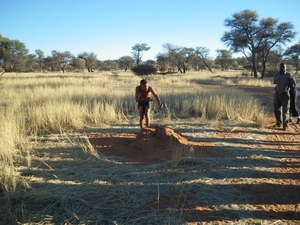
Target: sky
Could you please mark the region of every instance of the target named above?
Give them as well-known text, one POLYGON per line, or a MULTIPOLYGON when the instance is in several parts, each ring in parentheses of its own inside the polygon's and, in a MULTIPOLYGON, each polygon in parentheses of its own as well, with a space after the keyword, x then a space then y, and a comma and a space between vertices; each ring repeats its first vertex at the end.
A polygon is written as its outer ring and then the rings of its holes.
MULTIPOLYGON (((51 51, 55 50, 60 52, 69 51, 76 56, 82 52, 95 53, 99 60, 114 60, 124 56, 132 56, 132 47, 137 44, 146 43, 151 49, 144 52, 142 60, 155 60, 157 54, 164 52, 163 44, 169 43, 176 46, 192 48, 205 47, 210 50, 210 56, 215 58, 217 49, 229 49, 220 39, 229 28, 224 26, 224 19, 231 18, 234 13, 238 13, 246 9, 256 11, 260 19, 270 17, 277 19, 281 22, 291 22, 295 27, 294 31, 300 32, 299 8, 300 0, 287 0, 283 1, 269 0, 139 0, 0 0, 1 17, 0 34, 12 40, 18 40, 24 44, 31 54, 35 54, 35 50, 41 49, 47 56, 51 56, 51 51)), ((286 47, 299 42, 299 32, 293 42, 288 43, 286 47)))

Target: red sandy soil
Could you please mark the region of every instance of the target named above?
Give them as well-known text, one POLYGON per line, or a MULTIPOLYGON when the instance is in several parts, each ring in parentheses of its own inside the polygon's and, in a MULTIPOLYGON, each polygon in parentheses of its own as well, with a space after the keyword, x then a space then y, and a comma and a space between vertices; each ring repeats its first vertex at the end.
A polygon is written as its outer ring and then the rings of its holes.
MULTIPOLYGON (((258 205, 257 209, 267 212, 272 219, 276 218, 284 224, 300 224, 300 138, 299 125, 295 123, 296 117, 293 122, 289 124, 288 130, 284 131, 280 128, 274 128, 275 120, 273 113, 273 88, 257 87, 239 87, 250 93, 253 97, 258 98, 267 109, 268 125, 269 132, 264 132, 261 140, 265 140, 260 146, 286 154, 286 160, 282 162, 281 167, 269 170, 278 175, 278 179, 274 179, 274 183, 279 188, 274 190, 274 185, 264 185, 264 187, 250 189, 243 185, 237 188, 244 188, 243 192, 251 193, 255 199, 259 199, 262 204, 258 205), (274 204, 270 204, 270 199, 274 202, 274 204)), ((105 155, 123 156, 125 164, 135 164, 139 166, 147 165, 157 163, 171 159, 172 153, 170 143, 176 143, 185 146, 194 146, 197 152, 207 149, 208 154, 215 156, 219 154, 214 143, 193 142, 188 140, 184 136, 172 129, 167 127, 153 127, 144 129, 140 134, 131 134, 127 133, 94 135, 90 137, 91 144, 105 155)), ((220 212, 213 212, 207 207, 198 206, 190 214, 190 216, 200 217, 221 218, 220 212)), ((231 132, 215 132, 222 137, 235 137, 239 135, 239 131, 231 132)), ((260 182, 262 178, 258 177, 252 177, 253 184, 260 182)), ((222 224, 220 219, 216 219, 214 224, 222 224)), ((196 222, 188 224, 198 224, 196 222)))

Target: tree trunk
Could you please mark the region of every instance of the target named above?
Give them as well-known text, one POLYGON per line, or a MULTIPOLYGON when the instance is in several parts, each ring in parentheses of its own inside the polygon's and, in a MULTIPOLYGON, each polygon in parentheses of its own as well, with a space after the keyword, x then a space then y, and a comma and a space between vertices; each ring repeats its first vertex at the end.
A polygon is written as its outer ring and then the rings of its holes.
POLYGON ((198 57, 205 65, 209 70, 212 74, 213 73, 211 69, 204 59, 203 59, 197 55, 198 57))
POLYGON ((257 78, 257 68, 256 64, 255 55, 256 54, 252 53, 252 67, 253 73, 255 78, 257 78))
POLYGON ((262 65, 262 71, 261 78, 263 79, 265 74, 266 68, 266 64, 265 66, 266 62, 263 62, 262 65))
POLYGON ((177 63, 174 64, 177 66, 179 72, 180 70, 180 73, 183 73, 182 69, 180 67, 177 63))

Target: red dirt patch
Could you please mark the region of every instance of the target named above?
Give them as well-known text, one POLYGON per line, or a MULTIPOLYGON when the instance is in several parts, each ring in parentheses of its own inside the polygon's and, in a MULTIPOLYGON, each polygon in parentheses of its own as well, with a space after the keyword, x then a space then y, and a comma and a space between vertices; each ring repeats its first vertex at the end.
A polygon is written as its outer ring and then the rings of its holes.
POLYGON ((105 155, 116 156, 123 157, 123 162, 127 164, 147 165, 149 164, 162 162, 172 159, 172 150, 175 146, 183 148, 188 146, 193 147, 196 153, 204 149, 215 146, 213 143, 197 142, 190 141, 175 130, 167 127, 150 127, 148 128, 144 128, 142 132, 138 134, 119 133, 117 134, 99 134, 88 137, 93 147, 105 155))

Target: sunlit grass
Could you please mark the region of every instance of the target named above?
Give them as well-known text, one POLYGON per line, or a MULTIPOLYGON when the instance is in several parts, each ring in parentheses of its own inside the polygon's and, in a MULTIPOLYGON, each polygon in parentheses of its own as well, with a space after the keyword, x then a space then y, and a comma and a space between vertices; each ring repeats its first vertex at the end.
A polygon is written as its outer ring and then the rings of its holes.
MULTIPOLYGON (((7 73, 2 77, 1 84, 0 110, 1 116, 0 121, 1 125, 0 130, 0 192, 13 193, 20 186, 28 186, 15 168, 21 165, 30 166, 31 160, 31 151, 29 140, 45 135, 71 132, 90 127, 99 127, 137 118, 137 106, 134 100, 134 91, 141 78, 133 75, 129 72, 118 72, 116 76, 109 72, 89 74, 85 73, 59 74, 52 73, 42 74, 11 74, 7 73)), ((265 113, 259 102, 240 90, 224 88, 204 88, 199 86, 200 83, 209 84, 270 86, 270 80, 247 78, 238 79, 235 72, 228 75, 224 71, 220 74, 230 77, 230 79, 218 78, 213 78, 214 75, 207 72, 191 72, 186 74, 158 75, 148 76, 149 83, 160 96, 165 106, 166 113, 160 121, 167 124, 172 120, 195 118, 201 120, 209 120, 213 121, 224 120, 234 121, 236 123, 252 123, 262 128, 265 124, 265 113)), ((152 116, 156 117, 158 110, 156 103, 154 103, 152 116)), ((173 158, 181 159, 181 155, 173 158)), ((173 160, 176 165, 180 162, 173 160)))

